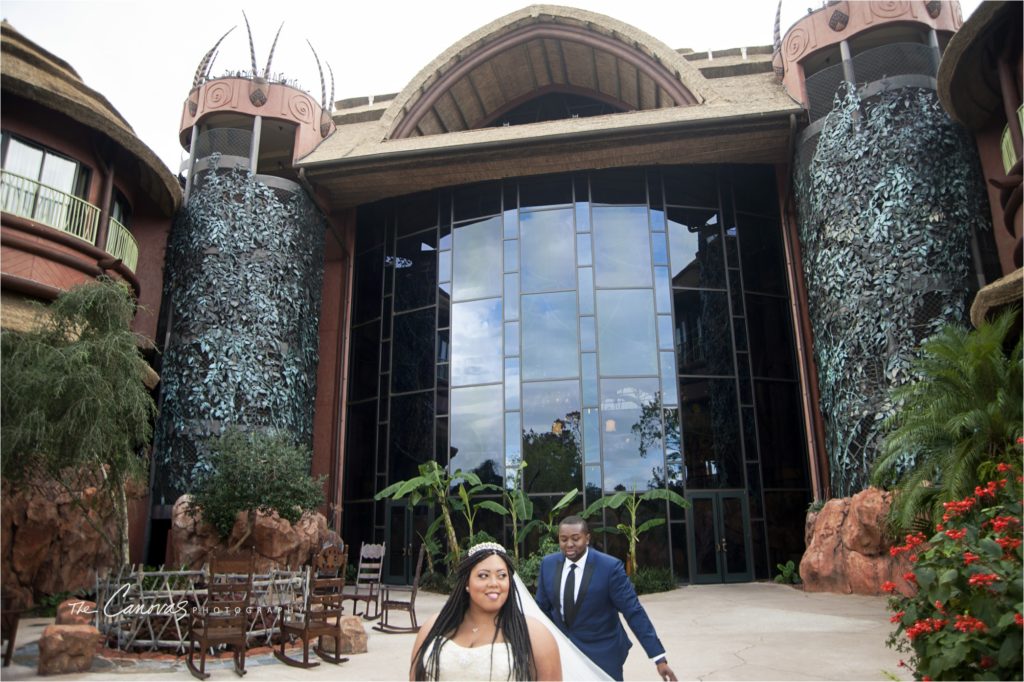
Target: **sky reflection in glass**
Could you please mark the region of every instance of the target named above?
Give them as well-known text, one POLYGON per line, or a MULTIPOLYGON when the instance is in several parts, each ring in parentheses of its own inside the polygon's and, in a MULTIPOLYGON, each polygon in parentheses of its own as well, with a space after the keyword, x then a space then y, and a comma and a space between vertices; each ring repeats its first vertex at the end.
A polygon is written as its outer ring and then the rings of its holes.
POLYGON ((502 307, 500 298, 452 304, 451 385, 456 386, 497 382, 502 381, 502 336, 503 328, 501 316, 502 307))

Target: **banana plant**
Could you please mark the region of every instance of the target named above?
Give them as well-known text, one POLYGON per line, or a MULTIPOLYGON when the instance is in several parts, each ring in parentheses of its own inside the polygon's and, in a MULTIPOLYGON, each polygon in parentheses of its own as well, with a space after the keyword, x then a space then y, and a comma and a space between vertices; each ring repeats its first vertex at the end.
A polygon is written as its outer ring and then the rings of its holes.
POLYGON ((398 500, 408 497, 409 505, 414 506, 424 500, 440 509, 441 513, 425 534, 425 540, 433 537, 441 523, 443 524, 447 540, 456 564, 462 556, 452 517, 452 500, 450 492, 453 481, 460 480, 481 483, 475 474, 463 472, 459 470, 449 475, 445 468, 432 460, 418 466, 419 476, 394 483, 376 494, 374 500, 389 499, 398 500))
POLYGON ((600 498, 587 507, 582 515, 585 519, 604 509, 616 509, 625 506, 628 517, 628 523, 621 522, 612 527, 594 528, 595 532, 605 531, 625 535, 628 541, 628 550, 627 565, 630 575, 635 575, 637 568, 636 551, 641 535, 653 528, 666 523, 666 519, 662 517, 649 519, 638 526, 637 521, 638 512, 643 502, 657 500, 664 500, 686 510, 690 503, 677 493, 665 488, 652 489, 638 495, 634 486, 632 492, 620 491, 613 495, 600 498))
POLYGON ((544 533, 555 536, 557 527, 555 516, 577 497, 580 491, 576 489, 568 492, 553 506, 548 515, 547 522, 534 518, 534 504, 522 488, 522 479, 523 471, 527 466, 527 461, 521 461, 515 470, 507 479, 506 487, 502 489, 503 504, 490 500, 481 502, 480 506, 500 515, 509 517, 512 527, 514 557, 518 565, 521 545, 532 531, 539 528, 544 533))
POLYGON ((493 511, 495 506, 501 506, 493 500, 485 500, 478 502, 473 501, 474 496, 486 492, 497 492, 501 490, 499 486, 482 482, 476 474, 464 472, 457 472, 452 477, 452 484, 458 483, 456 495, 452 501, 452 508, 461 513, 466 522, 468 530, 467 538, 473 538, 475 534, 474 525, 477 514, 482 509, 488 509, 493 511), (470 487, 466 487, 467 482, 470 487))

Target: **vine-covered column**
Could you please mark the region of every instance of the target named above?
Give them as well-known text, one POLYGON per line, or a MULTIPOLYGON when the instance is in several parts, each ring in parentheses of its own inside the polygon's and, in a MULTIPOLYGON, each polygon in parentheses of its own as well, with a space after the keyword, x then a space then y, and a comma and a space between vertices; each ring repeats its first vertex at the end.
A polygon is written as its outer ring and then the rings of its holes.
POLYGON ((847 496, 864 488, 877 451, 883 421, 891 412, 887 389, 907 380, 911 358, 920 341, 950 322, 965 320, 972 283, 971 232, 990 228, 973 144, 942 109, 933 90, 902 87, 862 101, 855 91, 840 95, 826 121, 809 164, 796 173, 800 236, 831 477, 832 495, 847 496))
POLYGON ((272 190, 246 170, 207 172, 177 219, 168 249, 165 295, 171 306, 170 337, 162 368, 162 395, 155 441, 157 477, 154 493, 168 504, 189 487, 195 466, 202 461, 205 441, 230 426, 277 429, 291 434, 295 442, 311 445, 322 278, 325 219, 303 191, 272 190))

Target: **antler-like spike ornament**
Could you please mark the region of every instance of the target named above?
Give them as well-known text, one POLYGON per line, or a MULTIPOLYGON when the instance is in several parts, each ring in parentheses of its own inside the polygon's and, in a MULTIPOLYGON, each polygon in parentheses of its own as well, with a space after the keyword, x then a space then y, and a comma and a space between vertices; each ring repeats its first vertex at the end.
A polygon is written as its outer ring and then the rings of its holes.
POLYGON ((249 42, 251 61, 252 73, 254 78, 258 76, 254 44, 253 38, 250 25, 244 11, 242 12, 244 17, 248 35, 249 42))
POLYGON ((330 98, 327 103, 332 112, 334 108, 335 86, 335 80, 333 72, 331 65, 327 62, 327 67, 329 71, 331 79, 331 91, 330 98))
POLYGON ((204 56, 199 64, 195 73, 192 88, 199 86, 208 73, 214 59, 217 48, 230 32, 234 30, 234 26, 223 35, 216 42, 204 56))
POLYGON ((270 71, 272 60, 278 39, 278 38, 283 27, 283 22, 282 22, 275 36, 271 47, 266 66, 263 76, 265 78, 269 78, 270 71))
POLYGON ((326 101, 326 87, 321 62, 317 54, 310 41, 307 38, 307 43, 310 47, 316 61, 320 78, 322 94, 321 101, 321 105, 322 109, 326 109, 327 104, 326 101))

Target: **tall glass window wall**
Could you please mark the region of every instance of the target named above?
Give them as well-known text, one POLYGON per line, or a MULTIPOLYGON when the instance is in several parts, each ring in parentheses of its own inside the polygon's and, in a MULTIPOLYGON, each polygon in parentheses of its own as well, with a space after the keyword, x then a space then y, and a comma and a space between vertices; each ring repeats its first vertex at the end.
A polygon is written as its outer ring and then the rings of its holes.
MULTIPOLYGON (((359 209, 345 469, 345 541, 386 540, 408 547, 410 529, 393 528, 390 502, 372 500, 375 493, 393 482, 417 475, 418 465, 432 458, 450 469, 476 472, 486 483, 523 486, 540 518, 569 490, 583 491, 569 511, 579 512, 602 495, 667 487, 687 497, 694 506, 689 512, 654 501, 643 507, 641 521, 659 516, 669 522, 647 532, 639 546, 639 564, 671 567, 682 581, 769 578, 769 566, 801 555, 804 511, 810 495, 774 176, 771 168, 694 166, 663 169, 629 169, 523 179, 444 190, 387 201, 359 209)), ((474 528, 511 541, 502 517, 482 511, 474 528)), ((626 548, 623 537, 596 531, 594 544, 623 558, 626 548)), ((591 526, 613 526, 621 520, 611 509, 591 526)))

